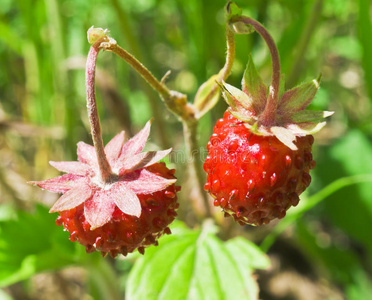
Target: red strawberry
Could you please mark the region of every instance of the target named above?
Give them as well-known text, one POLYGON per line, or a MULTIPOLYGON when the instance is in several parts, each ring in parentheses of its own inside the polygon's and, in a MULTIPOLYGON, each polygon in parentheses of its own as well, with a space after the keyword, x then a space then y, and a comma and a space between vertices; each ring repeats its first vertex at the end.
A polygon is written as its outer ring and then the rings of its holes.
POLYGON ((296 144, 299 150, 294 151, 287 147, 274 136, 261 136, 254 134, 245 126, 243 122, 234 117, 227 111, 222 119, 217 122, 211 139, 207 146, 209 154, 204 164, 204 168, 208 175, 205 187, 215 198, 214 205, 223 207, 224 211, 233 216, 239 222, 257 225, 267 224, 274 218, 283 218, 289 206, 296 206, 299 201, 299 196, 306 188, 310 184, 311 178, 308 171, 315 166, 315 161, 312 160, 311 147, 314 138, 310 135, 297 138, 296 144))
MULTIPOLYGON (((208 174, 205 188, 215 198, 214 205, 222 207, 226 216, 231 215, 242 225, 246 224, 259 225, 266 224, 276 218, 283 218, 288 208, 297 205, 299 201, 299 195, 309 186, 311 179, 308 171, 316 166, 312 158, 311 147, 314 139, 311 134, 321 129, 325 124, 322 120, 333 113, 328 112, 308 111, 304 110, 310 103, 319 87, 319 80, 315 80, 297 87, 286 92, 279 98, 279 91, 273 91, 274 83, 269 91, 259 76, 250 56, 243 80, 243 91, 225 83, 221 85, 222 92, 225 99, 230 106, 222 119, 218 120, 207 148, 209 154, 204 164, 204 169, 208 174)), ((275 86, 279 86, 277 81, 275 86)))
POLYGON ((152 244, 158 245, 157 239, 165 233, 170 233, 168 226, 175 218, 178 206, 176 193, 180 190, 175 184, 174 170, 169 170, 164 163, 157 162, 167 155, 172 149, 156 152, 142 152, 149 134, 150 122, 148 122, 143 130, 124 144, 124 131, 117 135, 107 144, 104 150, 112 170, 112 174, 109 181, 104 182, 100 177, 98 162, 94 147, 82 142, 78 143, 78 162, 50 162, 52 166, 67 174, 52 179, 32 183, 44 189, 63 194, 49 212, 59 212, 60 216, 56 220, 57 225, 63 225, 66 230, 70 232, 70 241, 77 241, 86 247, 87 252, 101 251, 103 255, 108 253, 115 258, 118 253, 125 255, 137 249, 143 254, 145 248, 152 244))

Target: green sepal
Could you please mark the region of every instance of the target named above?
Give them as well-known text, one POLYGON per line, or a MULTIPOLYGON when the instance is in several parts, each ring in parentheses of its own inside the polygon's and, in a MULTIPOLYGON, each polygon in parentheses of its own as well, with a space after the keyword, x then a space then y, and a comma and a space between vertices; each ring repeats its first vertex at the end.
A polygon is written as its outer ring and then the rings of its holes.
POLYGON ((248 58, 248 62, 243 76, 242 83, 242 88, 243 92, 249 96, 252 100, 254 109, 257 114, 260 114, 264 109, 266 104, 267 98, 267 87, 258 73, 253 61, 251 53, 248 58))
POLYGON ((310 104, 319 88, 320 76, 318 78, 306 83, 300 85, 286 92, 283 96, 278 107, 278 111, 283 112, 287 114, 293 113, 297 111, 303 110, 310 104))
POLYGON ((283 96, 285 92, 285 74, 281 74, 281 76, 279 88, 279 98, 280 100, 283 96))
POLYGON ((298 149, 296 145, 293 143, 296 139, 296 135, 290 130, 280 126, 274 126, 270 128, 271 132, 284 144, 292 150, 294 150, 294 151, 298 149))
POLYGON ((252 100, 249 96, 239 89, 234 87, 234 86, 228 84, 223 81, 222 84, 218 83, 221 89, 222 93, 223 96, 228 105, 234 110, 242 110, 240 109, 252 111, 252 100))
POLYGON ((294 123, 316 122, 321 122, 325 118, 331 116, 335 112, 323 111, 318 111, 305 110, 294 113, 291 118, 294 123))
POLYGON ((212 75, 209 79, 200 86, 195 96, 194 105, 198 112, 198 116, 199 118, 212 109, 217 103, 220 97, 221 92, 216 82, 220 76, 220 74, 215 74, 217 75, 212 75))
POLYGON ((247 123, 252 126, 257 122, 256 118, 254 116, 250 115, 250 112, 248 111, 234 110, 230 107, 228 109, 231 114, 236 118, 246 123, 247 123))
POLYGON ((326 124, 325 120, 324 122, 317 123, 309 122, 297 124, 292 124, 287 126, 293 133, 294 134, 298 136, 311 135, 321 130, 326 124))

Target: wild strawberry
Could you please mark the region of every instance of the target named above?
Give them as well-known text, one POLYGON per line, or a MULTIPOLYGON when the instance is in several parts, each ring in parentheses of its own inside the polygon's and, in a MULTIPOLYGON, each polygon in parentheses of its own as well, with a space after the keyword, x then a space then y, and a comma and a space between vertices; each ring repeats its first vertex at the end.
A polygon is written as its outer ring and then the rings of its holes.
POLYGON ((244 123, 226 111, 223 119, 218 120, 210 141, 207 146, 209 155, 204 164, 204 168, 208 175, 205 187, 215 198, 214 205, 222 207, 225 212, 233 216, 236 221, 257 225, 267 224, 274 218, 284 218, 287 208, 298 205, 300 195, 310 183, 311 179, 309 172, 315 165, 311 152, 311 146, 314 138, 310 135, 297 138, 295 144, 299 150, 292 150, 281 142, 274 136, 261 136, 253 133, 246 127, 244 123))
POLYGON ((311 149, 314 140, 312 134, 320 129, 325 125, 324 118, 331 115, 331 112, 305 110, 315 95, 319 87, 319 79, 298 86, 284 93, 281 89, 285 83, 279 84, 281 79, 279 58, 277 50, 271 37, 261 24, 247 17, 243 17, 239 13, 230 17, 230 24, 234 30, 236 25, 252 26, 265 40, 272 56, 273 76, 269 90, 260 77, 250 56, 242 83, 242 91, 224 82, 220 84, 223 95, 229 107, 222 119, 218 120, 210 140, 207 146, 208 156, 204 164, 204 168, 208 175, 205 189, 215 198, 214 205, 219 206, 225 211, 225 216, 230 215, 242 225, 246 224, 259 225, 266 224, 276 218, 282 219, 290 207, 298 204, 300 194, 309 186, 311 179, 308 171, 316 166, 312 156, 311 149))
POLYGON ((56 220, 57 225, 63 225, 66 230, 70 232, 70 241, 77 241, 86 247, 86 252, 101 251, 104 256, 108 253, 114 258, 119 253, 125 255, 137 249, 143 254, 145 248, 152 244, 157 245, 157 239, 165 233, 170 234, 168 225, 174 220, 178 206, 176 193, 180 190, 175 184, 174 170, 169 170, 164 163, 157 162, 167 155, 172 149, 156 152, 142 152, 149 134, 150 122, 148 122, 143 130, 124 144, 124 131, 117 135, 105 146, 104 151, 112 171, 109 180, 103 181, 100 175, 97 157, 94 147, 82 142, 78 143, 78 162, 49 162, 53 167, 68 174, 47 180, 32 183, 49 191, 63 194, 49 212, 59 212, 60 216, 56 220))

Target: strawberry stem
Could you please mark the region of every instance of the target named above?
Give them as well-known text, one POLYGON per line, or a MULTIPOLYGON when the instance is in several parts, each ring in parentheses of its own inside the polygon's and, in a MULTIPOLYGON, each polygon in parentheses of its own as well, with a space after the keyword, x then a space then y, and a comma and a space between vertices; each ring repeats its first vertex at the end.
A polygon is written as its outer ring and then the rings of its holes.
POLYGON ((150 86, 160 94, 162 98, 169 98, 170 96, 170 91, 164 84, 157 80, 151 72, 131 54, 116 44, 114 47, 106 49, 105 50, 111 51, 117 55, 125 61, 138 73, 145 79, 150 86))
POLYGON ((230 21, 231 23, 240 22, 250 25, 258 32, 265 41, 269 49, 271 57, 272 63, 272 79, 268 97, 265 108, 260 118, 261 124, 268 126, 272 125, 275 121, 277 107, 279 100, 279 93, 281 72, 280 69, 280 62, 278 50, 275 43, 273 39, 269 33, 262 24, 255 20, 245 16, 234 16, 230 21))
POLYGON ((108 46, 110 47, 105 47, 104 50, 112 52, 117 55, 130 65, 138 74, 142 76, 145 80, 160 96, 167 108, 179 118, 183 120, 190 120, 195 118, 195 113, 194 108, 187 105, 187 100, 185 95, 181 93, 168 89, 164 83, 155 78, 155 76, 140 62, 131 54, 121 47, 115 43, 108 46))
POLYGON ((112 175, 111 167, 107 159, 104 149, 101 130, 100 122, 97 109, 95 91, 95 77, 96 63, 98 54, 101 49, 100 45, 107 37, 103 37, 95 42, 91 47, 88 56, 86 66, 86 92, 87 108, 89 120, 91 128, 91 132, 94 145, 98 161, 100 172, 101 180, 104 182, 109 182, 112 175))
POLYGON ((203 111, 204 109, 209 103, 216 93, 220 92, 219 84, 220 84, 227 79, 231 72, 231 71, 235 57, 235 43, 234 34, 230 28, 228 24, 226 24, 226 43, 227 47, 226 52, 226 58, 225 63, 223 67, 220 71, 219 74, 219 78, 216 80, 217 82, 205 97, 202 103, 200 103, 198 107, 199 111, 203 111))
POLYGON ((207 218, 211 218, 213 215, 209 204, 209 200, 207 194, 204 189, 204 184, 206 180, 204 171, 201 167, 200 161, 196 155, 200 155, 200 149, 198 145, 197 138, 198 134, 197 133, 198 120, 183 122, 183 129, 185 142, 187 150, 188 164, 188 175, 190 179, 193 189, 195 189, 192 195, 195 193, 195 197, 190 197, 193 202, 193 207, 197 215, 200 219, 207 218))

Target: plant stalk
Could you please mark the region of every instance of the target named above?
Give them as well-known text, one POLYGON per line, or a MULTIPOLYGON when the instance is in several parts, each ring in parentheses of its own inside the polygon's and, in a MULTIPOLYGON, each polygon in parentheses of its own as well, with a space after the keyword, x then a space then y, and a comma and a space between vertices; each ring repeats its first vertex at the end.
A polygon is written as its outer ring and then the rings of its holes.
POLYGON ((142 76, 153 89, 159 93, 161 97, 165 99, 170 97, 170 90, 166 86, 156 79, 152 73, 141 63, 132 55, 128 52, 119 46, 115 44, 105 50, 113 52, 121 58, 131 66, 136 72, 142 76))
POLYGON ((203 203, 194 202, 194 207, 200 218, 201 217, 205 217, 209 218, 213 216, 209 204, 208 197, 204 189, 204 184, 205 180, 203 171, 201 167, 201 160, 198 159, 198 155, 200 155, 200 150, 198 146, 197 139, 197 130, 198 122, 196 119, 193 121, 183 122, 183 127, 185 143, 187 148, 188 157, 189 177, 196 184, 195 189, 197 193, 196 199, 201 199, 203 203), (200 203, 201 204, 203 208, 200 207, 200 203))
POLYGON ((329 196, 341 189, 351 185, 362 183, 372 183, 372 174, 363 174, 340 178, 332 182, 315 194, 306 199, 306 203, 302 201, 297 207, 291 209, 288 213, 285 219, 282 220, 276 227, 263 241, 260 246, 262 251, 267 252, 273 244, 278 236, 289 226, 302 216, 305 212, 309 210, 319 203, 324 200, 329 196))
POLYGON ((262 24, 255 20, 245 16, 236 16, 231 19, 231 22, 242 22, 246 24, 251 25, 261 36, 265 41, 269 49, 271 57, 272 63, 272 77, 270 89, 269 94, 264 111, 260 118, 262 125, 272 124, 275 119, 279 97, 280 79, 281 75, 279 54, 275 43, 273 39, 269 33, 262 24))
POLYGON ((205 107, 214 96, 214 95, 220 91, 219 85, 220 84, 227 79, 231 72, 231 71, 235 57, 235 38, 234 40, 235 35, 231 30, 227 23, 226 26, 226 41, 227 47, 226 54, 226 58, 224 66, 220 71, 219 73, 220 77, 216 80, 219 84, 215 84, 206 97, 204 98, 202 103, 200 103, 199 107, 199 111, 203 111, 205 107))
MULTIPOLYGON (((204 181, 202 169, 200 167, 200 163, 193 156, 199 151, 196 137, 198 121, 196 114, 195 107, 187 102, 187 99, 185 95, 175 91, 170 90, 164 85, 162 81, 158 81, 149 70, 132 55, 116 44, 114 40, 106 36, 105 35, 106 40, 102 43, 100 45, 104 50, 112 52, 117 55, 129 64, 135 71, 139 73, 152 88, 159 93, 167 108, 177 116, 182 121, 184 130, 184 136, 188 154, 190 178, 194 180, 196 186, 198 191, 198 198, 202 200, 205 212, 201 213, 209 217, 212 215, 210 209, 207 196, 205 192, 203 183, 204 181)), ((225 65, 224 76, 228 76, 231 70, 232 62, 234 55, 232 54, 225 65)), ((230 46, 230 52, 235 53, 234 49, 233 36, 229 35, 229 41, 233 46, 230 46)))
POLYGON ((87 108, 89 120, 91 128, 91 132, 95 150, 97 156, 101 179, 103 182, 107 182, 110 180, 112 173, 111 166, 110 166, 104 151, 104 147, 102 137, 100 122, 97 109, 95 91, 95 75, 96 63, 98 54, 101 49, 100 45, 106 38, 105 36, 94 43, 91 47, 88 56, 86 66, 86 92, 87 108))

